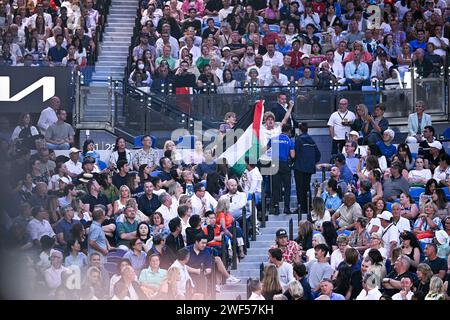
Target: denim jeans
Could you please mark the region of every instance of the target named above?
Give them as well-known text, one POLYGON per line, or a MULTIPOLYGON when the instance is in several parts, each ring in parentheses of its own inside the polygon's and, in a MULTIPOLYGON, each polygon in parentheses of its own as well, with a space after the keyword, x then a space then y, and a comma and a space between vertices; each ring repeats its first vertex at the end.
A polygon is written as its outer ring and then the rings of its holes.
POLYGON ((57 144, 46 143, 48 149, 55 150, 69 150, 70 148, 70 147, 69 143, 57 144))

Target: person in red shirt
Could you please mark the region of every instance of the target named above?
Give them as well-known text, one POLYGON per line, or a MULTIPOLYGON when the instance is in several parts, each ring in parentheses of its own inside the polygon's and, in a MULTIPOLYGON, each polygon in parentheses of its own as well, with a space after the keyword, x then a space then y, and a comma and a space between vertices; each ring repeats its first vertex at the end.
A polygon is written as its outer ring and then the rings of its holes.
POLYGON ((314 12, 318 14, 320 18, 325 14, 326 10, 326 4, 320 0, 314 0, 312 4, 313 9, 313 13, 314 12))
POLYGON ((262 26, 262 32, 264 36, 262 42, 263 46, 266 47, 267 47, 268 44, 271 43, 275 44, 277 42, 278 38, 278 34, 269 30, 269 26, 267 23, 263 23, 262 26))
POLYGON ((270 248, 278 248, 282 250, 283 256, 283 261, 291 264, 296 263, 301 263, 301 256, 300 258, 301 251, 298 245, 295 241, 288 240, 287 230, 283 229, 279 229, 276 233, 276 244, 270 248))
POLYGON ((302 59, 301 59, 304 53, 301 51, 300 50, 300 41, 298 40, 294 40, 292 43, 292 51, 288 54, 291 58, 291 62, 290 66, 296 71, 302 66, 302 59))

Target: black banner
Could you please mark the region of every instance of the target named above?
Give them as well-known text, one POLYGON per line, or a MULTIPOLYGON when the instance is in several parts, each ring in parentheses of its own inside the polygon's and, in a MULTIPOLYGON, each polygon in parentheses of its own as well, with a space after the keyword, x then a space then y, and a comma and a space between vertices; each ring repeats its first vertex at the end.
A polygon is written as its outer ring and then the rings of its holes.
POLYGON ((34 113, 40 113, 43 109, 47 107, 48 100, 54 95, 58 96, 61 101, 61 107, 72 113, 73 99, 75 89, 71 82, 72 75, 71 68, 63 67, 10 67, 2 66, 0 69, 0 113, 17 113, 21 112, 34 113))

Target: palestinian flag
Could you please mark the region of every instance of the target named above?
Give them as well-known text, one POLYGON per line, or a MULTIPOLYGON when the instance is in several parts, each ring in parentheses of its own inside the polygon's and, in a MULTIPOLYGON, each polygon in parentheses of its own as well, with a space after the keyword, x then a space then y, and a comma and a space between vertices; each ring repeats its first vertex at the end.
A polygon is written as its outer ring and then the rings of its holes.
POLYGON ((240 176, 246 170, 245 157, 249 157, 250 163, 256 164, 260 156, 260 130, 262 123, 264 112, 264 100, 258 100, 255 104, 253 108, 248 111, 236 124, 233 129, 227 132, 223 139, 223 148, 224 152, 217 159, 226 159, 228 164, 234 173, 240 176))

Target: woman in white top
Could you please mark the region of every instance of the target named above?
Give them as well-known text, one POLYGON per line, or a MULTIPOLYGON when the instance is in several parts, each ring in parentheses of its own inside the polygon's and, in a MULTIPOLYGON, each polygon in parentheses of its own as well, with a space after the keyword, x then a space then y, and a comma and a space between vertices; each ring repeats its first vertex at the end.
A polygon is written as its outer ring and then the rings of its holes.
POLYGON ((18 125, 17 126, 14 130, 12 134, 11 139, 14 143, 18 144, 27 143, 30 148, 31 146, 30 141, 26 142, 26 140, 31 140, 31 137, 39 135, 39 133, 36 127, 31 125, 31 117, 29 113, 22 113, 19 117, 18 125))
POLYGON ((431 169, 425 169, 424 166, 424 159, 421 157, 417 157, 415 163, 415 169, 410 171, 408 175, 408 180, 411 185, 419 185, 424 186, 427 182, 428 180, 432 178, 432 174, 430 170, 431 169))
POLYGON ((58 162, 56 165, 55 170, 56 174, 52 176, 49 182, 48 187, 49 190, 59 190, 59 180, 62 178, 67 178, 63 180, 63 181, 68 184, 72 182, 72 178, 69 176, 69 172, 65 163, 58 162))
POLYGON ((183 188, 179 182, 178 182, 175 181, 170 184, 169 185, 168 190, 168 194, 172 196, 172 205, 174 205, 176 207, 180 206, 179 205, 179 199, 180 197, 183 193, 183 188))
POLYGON ((285 36, 286 36, 286 42, 288 45, 292 45, 292 43, 298 36, 298 30, 294 23, 292 21, 287 24, 285 36))
MULTIPOLYGON (((315 255, 315 246, 319 244, 326 244, 326 240, 325 239, 321 233, 317 233, 313 235, 312 240, 312 248, 308 249, 306 252, 306 254, 307 262, 316 260, 315 255)), ((329 257, 329 253, 328 252, 327 257, 329 257)))
POLYGON ((199 140, 195 142, 195 148, 193 151, 189 150, 185 150, 188 151, 184 154, 183 161, 187 164, 199 164, 205 161, 204 155, 203 152, 203 147, 202 142, 199 140))
POLYGON ((367 218, 368 222, 366 226, 366 229, 369 235, 371 235, 374 233, 381 235, 382 230, 381 225, 380 219, 376 217, 376 211, 375 206, 371 203, 367 203, 363 208, 363 216, 367 218))
MULTIPOLYGON (((325 204, 324 200, 320 197, 315 197, 312 202, 312 206, 311 217, 314 224, 314 226, 316 230, 320 230, 322 223, 326 221, 331 221, 331 216, 329 211, 325 209, 325 204)), ((314 244, 313 247, 314 249, 314 244)))
POLYGON ((218 93, 220 93, 231 94, 236 93, 236 82, 233 78, 233 76, 230 70, 226 68, 223 72, 223 80, 220 84, 218 88, 218 93))
POLYGON ((113 213, 116 214, 120 213, 126 206, 127 205, 127 201, 131 198, 131 193, 129 187, 125 185, 122 185, 119 190, 120 194, 120 198, 114 202, 113 209, 113 213))

